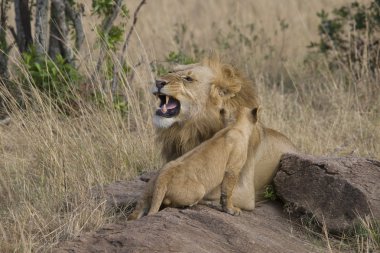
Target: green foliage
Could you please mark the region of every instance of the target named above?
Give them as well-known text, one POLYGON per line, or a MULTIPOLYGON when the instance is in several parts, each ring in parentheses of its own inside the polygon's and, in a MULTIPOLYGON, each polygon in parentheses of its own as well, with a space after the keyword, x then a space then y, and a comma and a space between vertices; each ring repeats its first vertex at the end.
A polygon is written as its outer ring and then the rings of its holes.
POLYGON ((123 116, 126 116, 128 111, 128 105, 127 101, 125 97, 121 95, 115 95, 113 99, 113 108, 117 111, 123 116))
MULTIPOLYGON (((115 77, 115 59, 109 52, 117 52, 124 38, 126 22, 129 17, 129 11, 127 7, 119 1, 113 0, 92 0, 92 13, 98 15, 102 20, 101 24, 96 28, 99 35, 98 41, 101 48, 105 53, 103 58, 98 61, 103 62, 101 70, 104 84, 104 90, 96 91, 92 98, 95 103, 102 106, 106 105, 106 102, 110 101, 115 109, 123 115, 127 113, 127 102, 124 96, 118 94, 120 93, 117 86, 113 87, 112 81, 115 77), (107 27, 112 15, 121 13, 122 21, 117 24, 112 25, 111 28, 107 27), (105 93, 110 90, 112 94, 110 97, 105 95, 105 93), (111 98, 109 100, 105 98, 111 98)), ((123 63, 122 68, 127 77, 131 75, 131 67, 123 63)))
POLYGON ((353 231, 353 235, 356 237, 366 237, 371 238, 376 241, 379 245, 380 247, 380 225, 377 221, 373 221, 369 224, 360 224, 355 227, 353 231))
POLYGON ((277 198, 277 196, 273 185, 268 185, 265 189, 264 194, 264 198, 271 200, 276 200, 277 198))
POLYGON ((173 38, 175 42, 180 48, 181 51, 183 48, 184 41, 184 37, 185 37, 188 30, 187 29, 187 25, 183 23, 181 24, 177 24, 179 23, 175 24, 175 33, 174 38, 173 38))
POLYGON ((380 222, 372 219, 360 219, 360 223, 343 235, 343 240, 351 249, 356 248, 357 252, 363 252, 365 247, 366 252, 377 252, 380 248, 380 222), (366 242, 364 246, 363 244, 357 242, 366 242))
MULTIPOLYGON (((115 7, 116 1, 114 0, 93 0, 92 3, 92 12, 93 14, 97 14, 99 16, 108 16, 112 14, 113 10, 115 7)), ((121 8, 122 16, 125 17, 129 17, 129 11, 125 5, 122 5, 121 8)))
POLYGON ((113 95, 109 100, 109 96, 108 96, 102 92, 98 91, 91 94, 91 98, 94 103, 99 107, 105 109, 103 108, 107 108, 107 105, 112 105, 111 108, 118 112, 123 116, 126 116, 128 112, 128 105, 127 101, 124 96, 120 95, 113 95))
MULTIPOLYGON (((170 64, 179 64, 183 65, 192 64, 197 62, 197 59, 194 58, 181 51, 175 52, 171 51, 166 58, 166 61, 170 64)), ((170 68, 167 67, 162 64, 157 64, 156 66, 152 66, 152 70, 154 71, 157 76, 161 76, 166 74, 169 72, 170 68)))
POLYGON ((61 55, 57 55, 54 61, 46 56, 39 55, 34 48, 32 48, 23 54, 23 63, 29 74, 29 77, 23 77, 23 83, 26 85, 32 84, 47 95, 58 102, 63 102, 68 99, 72 98, 72 91, 78 84, 82 77, 76 68, 65 60, 61 55))
MULTIPOLYGON (((255 24, 251 23, 244 25, 239 25, 235 23, 230 19, 226 22, 229 29, 222 29, 229 31, 225 34, 222 30, 218 30, 216 37, 214 39, 219 49, 223 51, 228 50, 236 50, 236 46, 245 48, 249 55, 247 58, 251 59, 252 57, 257 58, 256 52, 259 51, 264 54, 264 60, 268 59, 273 58, 276 53, 270 39, 266 36, 263 29, 257 29, 255 24)), ((283 33, 289 26, 285 20, 279 20, 279 28, 274 32, 277 36, 280 32, 283 33)), ((215 22, 212 26, 216 26, 215 22)))
POLYGON ((114 0, 93 0, 92 3, 92 8, 94 9, 91 11, 99 16, 107 16, 111 14, 113 10, 115 2, 114 0))
POLYGON ((379 48, 380 44, 380 0, 374 0, 368 5, 361 4, 356 1, 352 3, 333 10, 331 14, 323 10, 316 14, 320 18, 319 31, 319 42, 311 42, 309 47, 317 50, 317 52, 327 56, 330 68, 335 69, 338 67, 346 67, 350 70, 354 70, 357 74, 365 68, 373 72, 380 66, 379 58, 380 54, 379 48))
POLYGON ((117 25, 112 25, 111 28, 107 27, 106 29, 105 24, 109 22, 110 17, 114 14, 114 10, 121 11, 121 16, 126 19, 129 18, 129 11, 127 7, 123 4, 120 6, 116 6, 118 3, 114 0, 92 0, 92 13, 103 19, 101 25, 97 26, 97 31, 99 35, 101 44, 105 45, 106 49, 112 50, 114 52, 116 51, 121 41, 122 42, 125 31, 124 27, 126 23, 120 23, 117 25))
POLYGON ((117 47, 123 39, 124 32, 124 28, 121 26, 112 26, 109 32, 107 33, 105 33, 101 30, 99 30, 99 34, 107 49, 114 51, 116 51, 117 47))
POLYGON ((187 55, 183 52, 170 52, 166 59, 168 62, 177 64, 181 64, 185 65, 195 63, 196 61, 195 59, 187 55))
POLYGON ((254 22, 243 27, 236 25, 230 18, 227 23, 228 27, 229 27, 228 31, 230 31, 226 34, 221 33, 223 32, 218 32, 218 34, 215 39, 216 42, 220 49, 224 50, 226 49, 230 49, 234 44, 235 46, 237 42, 238 43, 243 46, 252 47, 254 42, 258 40, 259 36, 256 33, 254 22))
POLYGON ((152 66, 152 71, 156 73, 155 74, 158 76, 161 76, 166 75, 169 71, 169 69, 161 64, 157 64, 157 66, 152 66))
MULTIPOLYGON (((179 65, 184 65, 196 63, 204 52, 204 50, 200 50, 196 44, 192 43, 189 45, 186 44, 186 42, 192 41, 193 34, 188 31, 186 24, 182 23, 176 23, 174 29, 175 33, 173 39, 178 49, 175 51, 171 51, 166 57, 166 62, 172 65, 181 64, 179 65), (186 39, 190 36, 190 40, 186 39)), ((154 72, 159 76, 165 75, 169 72, 170 68, 161 64, 156 64, 158 65, 152 67, 154 72)))

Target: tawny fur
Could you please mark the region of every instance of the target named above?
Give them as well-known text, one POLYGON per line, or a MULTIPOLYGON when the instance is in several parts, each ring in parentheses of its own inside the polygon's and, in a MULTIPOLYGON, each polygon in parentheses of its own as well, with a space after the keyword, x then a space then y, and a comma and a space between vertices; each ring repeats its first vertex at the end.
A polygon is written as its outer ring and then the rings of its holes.
POLYGON ((220 131, 213 137, 177 159, 166 164, 159 172, 155 179, 150 182, 142 198, 138 203, 134 212, 130 215, 129 219, 136 219, 148 212, 148 215, 153 214, 158 212, 162 204, 175 207, 182 206, 191 206, 196 204, 200 201, 208 194, 217 188, 221 188, 220 201, 224 212, 234 215, 240 214, 240 209, 234 206, 231 199, 234 188, 238 180, 241 169, 247 158, 248 146, 251 133, 255 133, 253 129, 257 121, 257 108, 251 110, 247 108, 242 108, 239 112, 235 123, 228 127, 220 131))
MULTIPOLYGON (((252 83, 245 78, 234 68, 230 65, 221 63, 218 57, 205 59, 202 64, 194 65, 187 69, 182 67, 180 71, 170 73, 159 78, 168 82, 168 84, 161 91, 166 94, 174 97, 180 101, 182 106, 184 104, 191 108, 187 111, 182 109, 179 115, 175 118, 175 123, 167 128, 157 127, 157 140, 162 146, 162 154, 166 161, 173 160, 194 148, 204 141, 210 138, 218 131, 223 128, 223 121, 220 116, 219 112, 221 108, 231 111, 235 111, 238 107, 242 106, 250 108, 258 107, 259 104, 257 94, 252 83), (186 75, 194 77, 194 82, 190 83, 185 82, 179 77, 186 75)), ((162 118, 159 120, 168 120, 162 118)))
MULTIPOLYGON (((257 107, 259 103, 256 92, 251 82, 244 78, 236 69, 229 65, 221 63, 217 56, 203 61, 202 63, 189 66, 183 66, 177 71, 159 78, 169 83, 160 91, 181 101, 181 113, 170 120, 155 116, 157 132, 157 141, 162 144, 162 156, 168 161, 173 160, 194 148, 211 137, 218 131, 223 128, 223 120, 220 116, 221 107, 230 113, 235 111, 241 106, 252 108, 257 107), (181 77, 185 75, 191 76, 195 82, 187 83, 181 77)), ((233 194, 233 202, 235 206, 247 210, 252 210, 255 206, 255 201, 261 200, 266 186, 271 183, 277 169, 281 155, 285 153, 297 152, 295 148, 289 139, 280 133, 261 126, 256 130, 259 137, 255 138, 251 137, 248 153, 248 157, 240 175, 239 181, 233 194)), ((205 197, 210 200, 217 200, 220 196, 220 190, 216 190, 205 197)))

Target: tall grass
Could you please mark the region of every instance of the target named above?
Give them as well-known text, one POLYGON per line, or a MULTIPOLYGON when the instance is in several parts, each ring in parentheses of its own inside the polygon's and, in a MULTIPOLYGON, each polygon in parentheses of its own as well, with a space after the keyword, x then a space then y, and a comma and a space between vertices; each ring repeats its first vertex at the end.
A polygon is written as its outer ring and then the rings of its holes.
MULTIPOLYGON (((117 216, 107 211, 104 203, 92 200, 88 190, 97 185, 102 185, 118 180, 127 180, 146 170, 155 169, 161 165, 159 153, 154 144, 154 131, 151 121, 154 99, 149 90, 154 77, 149 64, 156 54, 145 51, 143 40, 132 48, 131 58, 126 58, 130 66, 135 66, 133 80, 125 73, 119 72, 120 90, 127 102, 126 113, 121 113, 111 101, 111 94, 106 90, 102 95, 102 104, 90 103, 74 90, 78 103, 71 105, 76 114, 64 114, 55 102, 30 84, 26 85, 16 81, 17 91, 25 97, 23 107, 2 86, 0 93, 7 103, 11 122, 0 127, 0 252, 39 252, 48 251, 60 241, 72 238, 81 233, 95 230, 104 224, 116 220, 117 216), (140 59, 144 59, 140 64, 136 64, 140 59)), ((292 40, 284 40, 279 44, 271 44, 272 56, 260 55, 265 44, 244 45, 238 40, 231 40, 232 47, 221 52, 255 82, 263 105, 262 121, 268 126, 284 133, 304 152, 319 155, 345 155, 353 152, 363 156, 380 159, 380 120, 379 77, 367 75, 357 79, 348 72, 333 73, 324 66, 324 58, 319 59, 317 67, 304 66, 300 62, 282 61, 281 48, 292 40)), ((81 73, 91 83, 85 83, 86 87, 103 88, 105 77, 96 73, 91 44, 87 40, 87 49, 77 55, 81 73)), ((16 74, 31 75, 20 62, 17 54, 10 58, 13 67, 12 78, 17 81, 16 74)), ((115 64, 120 64, 112 51, 108 52, 115 64)), ((214 41, 215 37, 205 38, 214 41)), ((168 50, 162 54, 168 55, 168 50)))
MULTIPOLYGON (((115 219, 114 215, 107 213, 104 203, 95 202, 90 197, 90 189, 97 185, 102 185, 118 180, 127 180, 141 172, 153 169, 161 164, 154 144, 154 134, 151 122, 152 96, 149 91, 150 82, 150 72, 147 76, 143 67, 135 70, 134 84, 129 83, 125 73, 120 73, 122 92, 128 102, 126 114, 122 114, 111 101, 107 92, 100 94, 102 101, 101 105, 94 100, 90 103, 77 92, 75 93, 77 102, 71 109, 77 114, 67 114, 61 111, 62 106, 29 83, 16 83, 18 92, 24 98, 22 106, 3 86, 0 92, 8 107, 8 112, 11 119, 9 125, 0 125, 0 246, 1 252, 15 251, 19 252, 46 251, 60 241, 74 237, 84 231, 94 230, 102 225, 115 219)), ((14 74, 30 75, 16 57, 13 60, 14 74)), ((86 80, 90 80, 95 67, 90 65, 81 68, 86 80)), ((102 84, 97 78, 90 86, 98 87, 102 84)), ((18 80, 15 75, 12 80, 18 80)), ((71 107, 69 103, 64 107, 71 107)))

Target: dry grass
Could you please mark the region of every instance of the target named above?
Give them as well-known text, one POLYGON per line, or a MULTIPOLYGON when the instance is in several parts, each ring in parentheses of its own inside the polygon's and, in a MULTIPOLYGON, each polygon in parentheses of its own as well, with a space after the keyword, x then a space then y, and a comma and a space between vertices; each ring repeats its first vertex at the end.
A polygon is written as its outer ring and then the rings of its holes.
MULTIPOLYGON (((293 79, 294 92, 284 92, 284 88, 280 86, 274 86, 268 89, 269 85, 262 80, 257 82, 265 111, 264 120, 266 124, 287 134, 302 151, 317 155, 346 155, 354 152, 355 154, 379 159, 380 121, 379 111, 380 105, 377 93, 365 97, 357 84, 348 89, 345 81, 338 78, 326 79, 321 76, 314 80, 293 79)), ((362 86, 376 86, 379 80, 370 80, 362 86)))
MULTIPOLYGON (((151 121, 152 97, 149 92, 151 73, 148 73, 142 68, 135 70, 134 84, 129 83, 124 73, 120 73, 123 93, 132 106, 128 108, 128 114, 123 116, 107 99, 108 94, 103 94, 106 103, 102 105, 90 104, 78 97, 80 104, 72 110, 78 111, 78 115, 68 115, 61 113, 54 101, 48 98, 37 89, 26 90, 19 85, 20 94, 28 92, 29 96, 23 109, 19 109, 16 102, 3 87, 0 91, 9 106, 11 120, 8 125, 0 125, 0 211, 1 215, 0 222, 0 252, 39 252, 48 250, 60 241, 73 237, 84 231, 93 230, 108 222, 116 219, 115 215, 106 212, 104 203, 95 202, 90 198, 89 190, 96 185, 102 185, 118 180, 127 180, 143 171, 154 169, 161 164, 154 142, 154 133, 151 121)), ((89 65, 81 69, 88 80, 94 71, 94 66, 89 65)), ((27 70, 13 57, 14 68, 28 75, 27 70)), ((100 78, 92 83, 96 87, 101 85, 100 78)))
MULTIPOLYGON (((302 151, 318 155, 345 155, 354 151, 363 156, 380 159, 380 107, 378 79, 374 77, 367 77, 357 80, 352 77, 348 86, 347 79, 334 74, 323 68, 312 69, 300 65, 306 52, 305 47, 316 35, 317 20, 314 13, 322 8, 330 9, 347 1, 311 1, 306 4, 301 0, 295 0, 280 4, 276 1, 238 1, 214 1, 151 1, 143 10, 127 60, 132 66, 143 57, 143 64, 136 68, 133 83, 121 72, 122 88, 129 101, 128 113, 124 117, 109 104, 102 108, 85 104, 80 107, 81 114, 70 117, 57 111, 51 101, 36 90, 32 90, 32 96, 24 110, 17 109, 13 100, 8 101, 11 105, 11 123, 0 127, 0 251, 33 252, 47 251, 60 241, 71 238, 85 231, 95 230, 104 224, 116 219, 115 215, 106 212, 103 204, 89 199, 88 191, 93 186, 130 178, 145 170, 157 168, 161 164, 156 147, 153 145, 154 133, 151 121, 153 102, 149 89, 152 78, 149 62, 154 59, 161 59, 171 51, 176 51, 181 46, 173 41, 175 23, 187 23, 189 33, 185 34, 183 49, 192 52, 191 44, 195 43, 202 49, 215 45, 215 40, 220 27, 223 34, 229 32, 225 17, 239 17, 233 22, 238 25, 254 23, 264 28, 267 40, 262 40, 253 46, 245 46, 236 41, 233 47, 222 52, 233 62, 240 66, 249 77, 255 80, 264 108, 263 121, 269 126, 287 134, 302 151), (275 34, 280 19, 285 19, 290 26, 286 31, 275 34), (264 53, 270 44, 274 56, 266 60, 264 53), (214 21, 218 27, 211 26, 214 21)), ((88 31, 87 43, 78 59, 84 76, 89 78, 94 71, 93 35, 88 31)), ((13 56, 11 60, 15 68, 22 68, 17 61, 17 56, 13 56)), ((103 78, 99 78, 93 85, 100 85, 103 78)), ((89 27, 93 29, 94 19, 89 27)), ((351 73, 343 73, 345 78, 351 73)))

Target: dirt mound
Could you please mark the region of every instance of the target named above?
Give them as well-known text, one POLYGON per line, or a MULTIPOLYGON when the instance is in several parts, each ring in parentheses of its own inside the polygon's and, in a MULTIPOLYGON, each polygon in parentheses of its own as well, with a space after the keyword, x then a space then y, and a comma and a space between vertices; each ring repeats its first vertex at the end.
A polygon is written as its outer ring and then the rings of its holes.
MULTIPOLYGON (((252 212, 243 212, 241 216, 232 216, 211 207, 200 205, 191 208, 183 209, 167 208, 152 216, 147 216, 135 221, 123 221, 116 224, 110 224, 95 232, 84 234, 74 240, 62 243, 54 252, 219 252, 318 252, 322 249, 309 243, 303 234, 297 230, 297 225, 291 224, 283 212, 280 203, 268 202, 260 205, 252 212)), ((141 192, 147 178, 143 177, 129 182, 118 182, 103 188, 110 206, 120 207, 124 204, 132 203, 137 196, 136 192, 141 192)))

